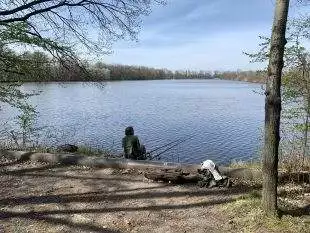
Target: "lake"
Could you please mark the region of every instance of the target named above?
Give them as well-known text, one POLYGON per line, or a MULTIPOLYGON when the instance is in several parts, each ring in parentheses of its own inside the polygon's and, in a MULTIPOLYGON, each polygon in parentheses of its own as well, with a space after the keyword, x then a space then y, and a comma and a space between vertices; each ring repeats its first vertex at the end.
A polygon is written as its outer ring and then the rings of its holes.
MULTIPOLYGON (((218 80, 161 80, 159 81, 132 81, 108 82, 100 85, 96 84, 74 83, 44 83, 38 84, 32 83, 24 84, 23 89, 27 91, 34 90, 43 92, 39 95, 32 97, 31 101, 37 108, 39 115, 36 123, 37 127, 48 126, 41 134, 42 139, 40 142, 51 146, 66 143, 91 146, 98 148, 107 148, 116 152, 122 152, 121 141, 126 126, 133 126, 142 143, 150 150, 176 140, 189 138, 161 155, 161 160, 180 162, 200 162, 206 159, 211 159, 220 164, 226 164, 233 160, 246 160, 257 158, 260 147, 264 117, 264 96, 260 94, 262 87, 258 84, 218 80)), ((8 110, 1 113, 2 119, 12 119, 14 113, 8 110)))

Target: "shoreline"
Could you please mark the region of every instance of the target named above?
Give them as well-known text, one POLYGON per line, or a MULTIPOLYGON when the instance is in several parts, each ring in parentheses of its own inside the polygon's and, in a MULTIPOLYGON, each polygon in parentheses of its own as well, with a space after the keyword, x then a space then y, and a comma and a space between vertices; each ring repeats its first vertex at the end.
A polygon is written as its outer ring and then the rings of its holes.
MULTIPOLYGON (((52 165, 57 164, 65 166, 71 165, 86 166, 92 168, 102 168, 125 169, 135 169, 143 171, 154 170, 162 170, 166 169, 179 170, 188 172, 192 175, 196 174, 201 165, 199 164, 195 164, 177 163, 157 161, 147 160, 132 160, 120 158, 100 156, 95 156, 67 153, 48 153, 25 151, 20 151, 0 150, 0 155, 8 159, 12 159, 23 162, 26 161, 47 163, 52 165)), ((260 166, 256 167, 250 166, 245 163, 243 167, 236 167, 230 166, 228 167, 218 166, 220 173, 231 178, 244 180, 250 182, 261 183, 262 172, 260 166)), ((280 183, 294 182, 299 183, 305 183, 310 184, 310 171, 285 171, 280 168, 278 177, 280 183)))
MULTIPOLYGON (((49 81, 18 81, 22 84, 29 83, 49 84, 47 83, 97 83, 116 82, 121 82, 140 81, 156 81, 175 80, 197 80, 201 81, 208 80, 229 81, 234 82, 241 82, 259 84, 264 84, 264 82, 255 81, 245 80, 234 80, 230 79, 212 78, 182 78, 178 79, 174 78, 166 78, 164 79, 130 79, 126 80, 122 79, 116 80, 70 80, 59 81, 61 80, 49 81)), ((15 83, 17 82, 13 81, 0 81, 0 83, 6 84, 15 83)))

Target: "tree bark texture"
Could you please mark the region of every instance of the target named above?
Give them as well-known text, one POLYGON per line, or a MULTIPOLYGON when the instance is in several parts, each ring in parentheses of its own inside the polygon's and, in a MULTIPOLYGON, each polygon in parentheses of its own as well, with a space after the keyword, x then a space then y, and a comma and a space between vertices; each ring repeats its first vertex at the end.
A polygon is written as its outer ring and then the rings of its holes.
POLYGON ((265 140, 263 158, 263 167, 262 171, 263 177, 262 204, 264 211, 268 214, 273 215, 277 215, 277 193, 278 171, 278 150, 280 138, 279 128, 280 124, 281 102, 281 80, 283 64, 283 58, 286 41, 285 36, 288 12, 289 4, 289 0, 277 0, 276 2, 274 19, 272 31, 269 63, 268 68, 268 75, 266 83, 265 112, 265 140))

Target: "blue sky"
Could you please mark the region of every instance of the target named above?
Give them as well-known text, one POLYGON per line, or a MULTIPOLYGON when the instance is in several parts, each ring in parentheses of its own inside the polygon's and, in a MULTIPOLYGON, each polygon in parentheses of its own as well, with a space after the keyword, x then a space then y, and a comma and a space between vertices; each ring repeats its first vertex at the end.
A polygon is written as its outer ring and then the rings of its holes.
MULTIPOLYGON (((112 63, 134 65, 141 65, 159 68, 166 68, 174 70, 180 69, 203 70, 235 70, 240 69, 245 70, 261 68, 266 64, 255 64, 249 63, 248 57, 243 54, 243 51, 251 52, 257 50, 259 42, 258 35, 270 36, 275 0, 167 0, 167 6, 155 6, 151 14, 143 19, 142 27, 139 36, 139 42, 127 41, 120 41, 114 44, 113 49, 113 54, 104 57, 105 62, 112 63)), ((299 15, 302 8, 292 5, 290 12, 291 15, 299 15)))

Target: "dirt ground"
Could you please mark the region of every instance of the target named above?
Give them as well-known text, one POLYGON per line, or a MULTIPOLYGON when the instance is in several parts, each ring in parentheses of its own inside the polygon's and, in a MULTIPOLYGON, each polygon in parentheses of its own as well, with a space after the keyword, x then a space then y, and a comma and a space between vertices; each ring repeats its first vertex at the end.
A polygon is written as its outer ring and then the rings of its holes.
POLYGON ((36 164, 27 162, 21 164, 13 161, 0 161, 0 183, 1 187, 0 208, 0 232, 116 232, 198 232, 232 232, 231 222, 228 216, 217 210, 220 205, 234 201, 239 196, 248 192, 253 188, 244 188, 237 186, 230 188, 200 188, 193 184, 180 185, 154 182, 146 179, 141 172, 129 170, 99 169, 93 169, 73 166, 69 167, 53 166, 40 163, 36 164))

